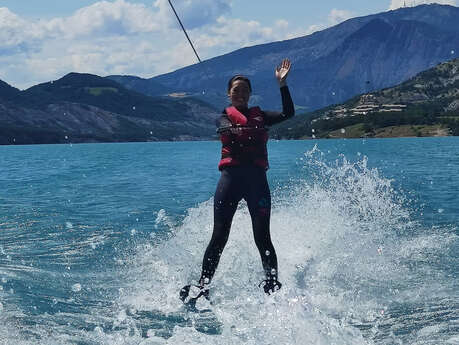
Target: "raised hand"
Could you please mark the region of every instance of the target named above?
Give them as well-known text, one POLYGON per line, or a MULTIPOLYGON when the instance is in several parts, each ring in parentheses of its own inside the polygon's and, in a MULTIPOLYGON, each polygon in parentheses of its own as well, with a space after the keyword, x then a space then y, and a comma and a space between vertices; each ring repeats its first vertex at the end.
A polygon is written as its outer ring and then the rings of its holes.
POLYGON ((277 79, 281 85, 285 84, 286 79, 291 67, 291 63, 289 59, 287 58, 286 58, 282 60, 281 64, 280 64, 276 67, 275 74, 275 75, 277 79))

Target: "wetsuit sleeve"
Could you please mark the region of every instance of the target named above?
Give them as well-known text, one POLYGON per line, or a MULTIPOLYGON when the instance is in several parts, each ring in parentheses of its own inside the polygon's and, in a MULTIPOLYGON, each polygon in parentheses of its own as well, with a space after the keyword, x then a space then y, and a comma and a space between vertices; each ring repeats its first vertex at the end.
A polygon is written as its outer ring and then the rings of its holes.
POLYGON ((282 103, 282 112, 268 111, 263 111, 265 118, 265 123, 269 126, 283 121, 294 116, 294 107, 292 99, 289 90, 287 86, 283 86, 280 88, 282 103))

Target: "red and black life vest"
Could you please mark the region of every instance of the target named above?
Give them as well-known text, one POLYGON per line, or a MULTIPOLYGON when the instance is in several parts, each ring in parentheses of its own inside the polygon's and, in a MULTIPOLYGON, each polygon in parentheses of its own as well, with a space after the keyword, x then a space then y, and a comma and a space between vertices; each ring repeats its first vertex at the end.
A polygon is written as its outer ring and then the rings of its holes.
POLYGON ((250 108, 247 117, 234 107, 226 107, 226 113, 234 128, 239 129, 222 133, 220 138, 222 143, 222 156, 218 167, 221 171, 224 167, 245 164, 253 164, 261 167, 266 170, 269 168, 268 160, 267 147, 268 133, 266 129, 263 115, 259 107, 254 107, 250 108))

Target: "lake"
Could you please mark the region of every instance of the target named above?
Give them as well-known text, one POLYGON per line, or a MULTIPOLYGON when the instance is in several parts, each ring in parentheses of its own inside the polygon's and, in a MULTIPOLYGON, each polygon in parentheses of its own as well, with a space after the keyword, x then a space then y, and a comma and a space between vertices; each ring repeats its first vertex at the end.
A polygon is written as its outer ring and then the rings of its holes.
POLYGON ((267 298, 258 286, 264 275, 253 239, 250 219, 245 202, 241 202, 234 218, 230 237, 212 284, 211 303, 199 302, 195 311, 187 310, 178 298, 178 291, 183 285, 199 278, 202 257, 212 231, 212 198, 219 176, 217 168, 220 146, 219 142, 187 142, 14 146, 0 146, 0 344, 373 344, 459 344, 458 258, 459 196, 459 137, 431 138, 275 141, 269 143, 270 168, 268 174, 272 195, 271 231, 279 262, 279 276, 284 288, 267 298))

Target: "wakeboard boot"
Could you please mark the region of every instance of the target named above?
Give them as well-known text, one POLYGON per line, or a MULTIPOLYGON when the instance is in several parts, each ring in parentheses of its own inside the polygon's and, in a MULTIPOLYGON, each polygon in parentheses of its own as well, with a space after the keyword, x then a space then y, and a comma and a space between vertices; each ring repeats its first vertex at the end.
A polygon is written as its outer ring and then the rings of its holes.
POLYGON ((282 284, 276 279, 265 279, 267 280, 263 280, 259 285, 260 286, 258 287, 263 286, 264 292, 268 295, 270 295, 275 292, 279 290, 282 286, 282 284))
POLYGON ((203 284, 205 285, 187 285, 183 287, 180 291, 179 296, 182 301, 184 304, 194 306, 199 298, 203 297, 208 300, 209 300, 209 289, 208 284, 203 284))

